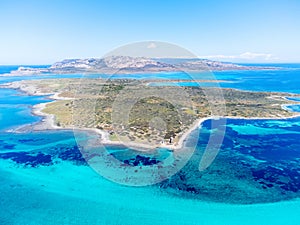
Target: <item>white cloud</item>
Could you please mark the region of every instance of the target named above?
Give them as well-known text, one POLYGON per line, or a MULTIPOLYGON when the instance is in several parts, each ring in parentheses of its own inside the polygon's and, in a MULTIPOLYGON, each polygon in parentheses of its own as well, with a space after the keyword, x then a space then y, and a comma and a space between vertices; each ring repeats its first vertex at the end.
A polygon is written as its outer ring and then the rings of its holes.
POLYGON ((272 58, 272 54, 260 53, 256 53, 247 52, 243 53, 239 55, 241 59, 252 59, 261 58, 266 60, 270 60, 272 58))
POLYGON ((214 55, 204 56, 200 56, 200 58, 212 59, 221 60, 258 60, 262 60, 267 61, 279 59, 271 54, 267 53, 257 53, 249 52, 245 52, 238 55, 214 55))
POLYGON ((146 47, 150 49, 157 48, 157 45, 155 43, 151 43, 146 47))

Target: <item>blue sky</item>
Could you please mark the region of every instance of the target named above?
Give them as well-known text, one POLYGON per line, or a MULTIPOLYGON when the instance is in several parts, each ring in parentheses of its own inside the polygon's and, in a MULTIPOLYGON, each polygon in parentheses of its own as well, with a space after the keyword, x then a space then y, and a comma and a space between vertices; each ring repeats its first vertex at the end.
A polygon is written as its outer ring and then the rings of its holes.
POLYGON ((157 1, 116 1, 112 0, 102 1, 94 1, 88 0, 82 1, 34 0, 0 0, 0 64, 49 64, 67 58, 100 57, 115 48, 126 44, 139 41, 152 40, 170 42, 184 47, 200 57, 237 62, 300 62, 300 0, 294 0, 239 0, 175 1, 157 1))

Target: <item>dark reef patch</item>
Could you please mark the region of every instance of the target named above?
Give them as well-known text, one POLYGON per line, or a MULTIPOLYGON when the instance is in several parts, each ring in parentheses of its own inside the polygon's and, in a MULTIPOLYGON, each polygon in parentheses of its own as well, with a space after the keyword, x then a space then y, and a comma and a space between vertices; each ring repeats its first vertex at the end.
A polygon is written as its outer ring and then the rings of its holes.
POLYGON ((167 149, 156 149, 152 151, 146 152, 139 151, 135 149, 128 148, 124 148, 124 146, 107 146, 106 150, 109 154, 111 156, 117 159, 127 165, 134 166, 149 166, 161 163, 162 161, 172 155, 172 152, 167 149))
POLYGON ((132 158, 124 160, 123 161, 125 164, 133 166, 144 166, 153 165, 159 163, 160 161, 154 158, 149 157, 145 156, 138 155, 134 158, 132 158))
POLYGON ((87 165, 87 164, 85 160, 82 155, 78 146, 73 146, 71 147, 60 147, 60 149, 55 156, 60 159, 66 161, 70 161, 78 165, 87 165))
POLYGON ((35 154, 31 154, 27 152, 13 152, 11 153, 6 153, 0 154, 0 157, 3 159, 9 159, 19 164, 22 164, 26 166, 35 167, 42 165, 51 165, 53 164, 51 156, 46 154, 40 153, 35 154))
POLYGON ((134 166, 147 166, 157 164, 161 162, 161 161, 154 157, 146 156, 145 156, 138 154, 134 156, 135 155, 130 155, 130 157, 127 156, 127 157, 123 155, 121 157, 120 155, 111 153, 110 155, 116 158, 124 163, 124 164, 134 166))
POLYGON ((59 147, 55 147, 47 149, 40 149, 35 151, 25 152, 18 152, 0 153, 0 158, 5 159, 10 159, 15 162, 15 163, 33 167, 42 166, 48 166, 61 161, 69 161, 77 165, 86 165, 86 162, 77 146, 60 145, 59 147), (44 152, 46 153, 42 153, 42 151, 44 152))
POLYGON ((300 168, 287 167, 275 168, 272 166, 267 166, 261 169, 252 169, 252 173, 255 181, 258 181, 262 186, 264 188, 276 187, 288 192, 299 192, 300 190, 300 168))
POLYGON ((183 197, 211 201, 239 204, 248 204, 274 202, 296 198, 300 197, 300 129, 299 125, 293 125, 266 120, 232 120, 228 119, 228 124, 235 125, 235 130, 228 126, 226 132, 222 146, 217 157, 210 167, 204 171, 200 172, 198 168, 201 159, 207 142, 207 133, 210 132, 209 127, 210 123, 204 123, 199 139, 197 150, 187 164, 176 174, 170 178, 158 184, 161 189, 171 194, 183 197), (268 128, 268 132, 260 134, 258 129, 257 134, 245 134, 244 129, 242 133, 237 132, 240 125, 243 130, 246 125, 251 125, 252 133, 255 128, 268 128))

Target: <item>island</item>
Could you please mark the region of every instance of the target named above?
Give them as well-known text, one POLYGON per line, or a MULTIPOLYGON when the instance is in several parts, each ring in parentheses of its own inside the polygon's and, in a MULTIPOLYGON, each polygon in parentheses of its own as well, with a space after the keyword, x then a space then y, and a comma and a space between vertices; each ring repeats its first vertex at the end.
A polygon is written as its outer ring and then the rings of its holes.
POLYGON ((102 58, 74 59, 67 59, 57 62, 50 66, 45 68, 20 67, 16 70, 12 71, 8 74, 0 75, 3 76, 38 75, 53 74, 74 74, 78 73, 105 74, 151 73, 164 72, 182 72, 217 71, 240 70, 276 70, 280 69, 279 67, 259 66, 248 66, 231 63, 215 61, 204 59, 193 58, 183 59, 157 58, 137 57, 117 55, 115 56, 109 56, 102 58))
MULTIPOLYGON (((19 89, 31 95, 50 95, 56 101, 36 105, 33 110, 35 114, 45 117, 43 122, 34 126, 34 130, 53 129, 82 129, 95 131, 101 135, 101 143, 124 144, 135 147, 150 149, 161 147, 165 147, 169 149, 180 149, 184 140, 190 132, 198 127, 205 119, 213 117, 246 118, 285 118, 299 116, 299 113, 288 111, 284 106, 288 104, 299 104, 290 97, 300 97, 294 94, 265 92, 256 92, 244 91, 226 88, 208 87, 149 86, 149 83, 161 80, 110 79, 84 79, 67 78, 61 79, 26 80, 9 83, 4 86, 11 88, 19 89), (129 103, 141 90, 145 93, 158 93, 163 91, 167 93, 163 97, 151 96, 138 98, 133 104, 129 103), (121 110, 131 104, 127 121, 122 120, 121 114, 112 115, 115 107, 121 110), (212 112, 211 108, 212 104, 222 106, 224 110, 212 112), (213 102, 208 101, 213 98, 213 102)), ((197 80, 198 84, 207 80, 197 80)), ((177 82, 181 80, 173 80, 177 82)))

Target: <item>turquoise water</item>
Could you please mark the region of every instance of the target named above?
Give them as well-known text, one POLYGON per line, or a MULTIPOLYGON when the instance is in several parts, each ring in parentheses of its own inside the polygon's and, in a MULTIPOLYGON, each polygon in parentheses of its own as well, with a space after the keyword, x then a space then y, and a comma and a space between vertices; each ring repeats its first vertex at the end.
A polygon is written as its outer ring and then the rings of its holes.
MULTIPOLYGON (((226 132, 223 144, 217 158, 207 170, 199 172, 198 165, 211 132, 210 120, 206 121, 201 129, 196 152, 186 166, 178 173, 169 179, 156 185, 144 187, 129 187, 120 185, 104 179, 88 166, 82 156, 72 131, 52 131, 17 133, 4 132, 18 126, 39 121, 40 117, 32 116, 30 107, 35 104, 50 101, 41 96, 27 96, 12 89, 0 89, 0 105, 1 111, 0 132, 0 208, 0 224, 298 224, 300 204, 298 200, 300 187, 300 118, 281 120, 227 120, 226 132)), ((241 89, 260 90, 260 88, 298 93, 299 79, 299 70, 288 70, 284 71, 257 71, 221 72, 217 75, 219 79, 227 79, 238 83, 226 83, 226 85, 240 85, 241 89), (266 84, 261 84, 263 79, 266 84)), ((156 163, 169 156, 171 152, 162 150, 149 154, 118 146, 109 146, 108 152, 123 161, 141 166, 151 162, 156 163)), ((182 74, 159 74, 155 76, 182 78, 182 74)), ((1 83, 24 78, 20 77, 2 78, 1 83)), ((89 138, 85 133, 80 133, 79 137, 84 140, 89 138)), ((44 78, 52 78, 56 75, 48 75, 44 78)), ((189 139, 199 138, 192 134, 189 139)), ((146 75, 137 75, 141 78, 146 75)))
POLYGON ((34 105, 39 103, 50 102, 50 100, 45 99, 45 96, 29 96, 21 93, 15 90, 9 89, 0 89, 0 131, 2 130, 13 129, 23 125, 37 122, 41 119, 38 117, 33 117, 31 113, 31 107, 34 105))

